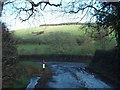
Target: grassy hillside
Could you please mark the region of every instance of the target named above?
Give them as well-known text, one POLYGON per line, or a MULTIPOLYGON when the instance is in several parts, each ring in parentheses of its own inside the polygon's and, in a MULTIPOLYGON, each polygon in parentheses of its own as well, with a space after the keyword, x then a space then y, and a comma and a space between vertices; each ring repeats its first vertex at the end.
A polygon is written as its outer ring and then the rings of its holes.
MULTIPOLYGON (((16 38, 18 42, 17 46, 18 52, 19 55, 23 55, 30 54, 30 55, 35 54, 66 54, 83 55, 93 55, 96 49, 110 49, 114 47, 116 43, 114 39, 110 41, 110 37, 105 38, 101 40, 97 40, 97 41, 89 37, 90 35, 87 33, 86 33, 84 28, 82 26, 84 25, 76 25, 70 24, 72 25, 63 25, 49 26, 41 26, 32 28, 17 30, 12 31, 14 38, 16 38)), ((90 30, 92 28, 86 28, 90 30)))

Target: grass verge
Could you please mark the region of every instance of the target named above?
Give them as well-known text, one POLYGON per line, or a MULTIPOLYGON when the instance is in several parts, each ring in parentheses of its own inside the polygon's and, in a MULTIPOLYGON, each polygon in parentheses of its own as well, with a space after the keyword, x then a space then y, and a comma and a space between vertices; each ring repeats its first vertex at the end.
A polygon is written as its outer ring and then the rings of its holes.
MULTIPOLYGON (((20 61, 18 65, 17 66, 18 71, 19 69, 18 78, 15 80, 10 82, 14 83, 13 84, 13 88, 26 88, 27 84, 28 86, 29 81, 32 76, 38 76, 43 77, 42 65, 38 62, 26 61, 20 61)), ((44 73, 50 72, 49 71, 49 70, 47 67, 45 71, 44 73)))

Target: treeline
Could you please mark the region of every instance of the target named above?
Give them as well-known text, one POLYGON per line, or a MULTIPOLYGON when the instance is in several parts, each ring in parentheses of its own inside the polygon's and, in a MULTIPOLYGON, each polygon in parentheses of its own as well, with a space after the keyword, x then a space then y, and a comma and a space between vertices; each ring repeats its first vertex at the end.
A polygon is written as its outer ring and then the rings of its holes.
POLYGON ((81 23, 75 22, 76 23, 69 22, 71 23, 66 23, 54 24, 43 24, 39 26, 52 26, 65 25, 85 25, 85 23, 81 23))

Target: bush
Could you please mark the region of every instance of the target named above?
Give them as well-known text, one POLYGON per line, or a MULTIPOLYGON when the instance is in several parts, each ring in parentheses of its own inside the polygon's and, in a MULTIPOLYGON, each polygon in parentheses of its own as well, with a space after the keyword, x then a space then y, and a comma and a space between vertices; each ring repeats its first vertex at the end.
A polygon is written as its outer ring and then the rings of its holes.
POLYGON ((120 60, 119 62, 120 59, 118 54, 118 50, 117 49, 113 49, 113 50, 106 51, 102 50, 97 50, 95 53, 95 55, 92 62, 90 63, 89 68, 94 71, 99 73, 100 74, 104 76, 110 80, 116 82, 118 84, 120 84, 120 79, 119 66, 120 60))
POLYGON ((0 23, 2 27, 2 86, 3 88, 7 88, 12 87, 11 79, 12 80, 16 79, 16 73, 15 66, 18 61, 18 56, 17 51, 15 47, 15 43, 16 43, 9 32, 6 26, 2 23, 0 23))

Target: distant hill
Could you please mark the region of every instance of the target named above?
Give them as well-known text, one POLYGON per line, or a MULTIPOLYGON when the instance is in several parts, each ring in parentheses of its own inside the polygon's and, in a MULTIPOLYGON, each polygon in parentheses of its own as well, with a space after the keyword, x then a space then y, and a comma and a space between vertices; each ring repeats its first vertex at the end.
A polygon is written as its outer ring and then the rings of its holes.
POLYGON ((46 24, 46 26, 42 26, 29 28, 17 30, 12 31, 13 36, 17 41, 17 46, 18 54, 21 55, 30 55, 35 54, 39 55, 44 54, 57 54, 82 55, 94 55, 95 50, 98 49, 103 49, 107 50, 112 48, 114 47, 116 43, 115 40, 109 41, 110 37, 109 37, 104 40, 95 40, 92 38, 91 38, 89 33, 86 33, 86 29, 89 29, 89 31, 92 31, 92 28, 88 27, 84 28, 82 27, 87 23, 62 23, 60 24, 46 24), (48 26, 49 25, 51 26, 48 26))

